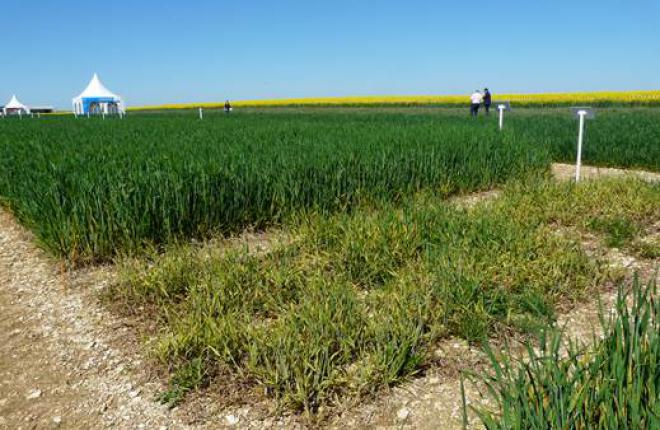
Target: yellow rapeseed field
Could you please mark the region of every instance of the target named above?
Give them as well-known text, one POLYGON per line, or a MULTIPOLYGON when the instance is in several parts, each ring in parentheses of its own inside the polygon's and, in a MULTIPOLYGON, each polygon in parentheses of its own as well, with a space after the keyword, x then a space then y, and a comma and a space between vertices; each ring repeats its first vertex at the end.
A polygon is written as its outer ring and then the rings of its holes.
MULTIPOLYGON (((365 96, 343 97, 303 98, 251 100, 232 101, 232 107, 265 107, 288 106, 358 106, 381 105, 444 105, 451 106, 466 105, 469 101, 469 95, 420 95, 398 96, 365 96)), ((660 105, 660 90, 643 90, 645 91, 608 92, 560 93, 517 94, 493 94, 494 100, 507 100, 520 106, 544 106, 578 104, 609 105, 660 105)), ((136 107, 129 110, 136 110, 185 109, 201 107, 206 108, 222 108, 225 102, 213 102, 209 103, 191 103, 136 107)))

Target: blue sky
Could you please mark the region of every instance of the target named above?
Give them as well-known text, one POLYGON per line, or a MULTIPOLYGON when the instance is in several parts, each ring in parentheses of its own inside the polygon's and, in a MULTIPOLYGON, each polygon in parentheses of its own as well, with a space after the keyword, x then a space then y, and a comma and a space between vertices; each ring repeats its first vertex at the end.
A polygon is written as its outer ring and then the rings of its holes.
POLYGON ((229 1, 118 0, 106 2, 71 0, 0 0, 0 20, 4 33, 0 74, 0 104, 16 93, 26 105, 48 104, 69 108, 71 98, 82 91, 93 73, 97 71, 107 86, 124 97, 129 105, 288 97, 404 94, 462 94, 487 85, 496 92, 525 92, 660 89, 660 0, 498 0, 464 2, 429 0, 388 1, 328 0, 229 1))

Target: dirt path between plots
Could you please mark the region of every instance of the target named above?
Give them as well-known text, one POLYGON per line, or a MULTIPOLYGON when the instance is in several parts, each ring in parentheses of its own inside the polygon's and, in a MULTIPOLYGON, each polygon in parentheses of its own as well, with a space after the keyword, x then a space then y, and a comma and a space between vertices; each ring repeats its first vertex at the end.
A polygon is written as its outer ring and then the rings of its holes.
MULTIPOLYGON (((582 166, 580 175, 582 179, 595 179, 601 177, 634 177, 651 182, 656 182, 660 181, 660 173, 651 172, 640 170, 629 170, 613 168, 582 166)), ((559 180, 573 180, 575 176, 575 165, 570 164, 554 163, 552 166, 552 172, 554 177, 559 180)))
POLYGON ((103 269, 72 274, 58 270, 58 264, 48 257, 34 245, 31 236, 6 213, 0 210, 0 429, 103 428, 182 428, 170 415, 167 409, 152 401, 156 386, 148 381, 150 375, 139 375, 140 355, 122 347, 131 335, 130 329, 99 308, 95 292, 104 286, 108 278, 103 269))
MULTIPOLYGON (((296 425, 295 419, 269 417, 248 407, 232 411, 214 409, 212 399, 197 399, 181 409, 170 410, 154 400, 163 386, 145 370, 139 339, 135 339, 135 331, 100 307, 97 294, 112 278, 111 269, 101 268, 72 272, 61 271, 59 264, 37 248, 31 235, 18 225, 8 213, 0 210, 0 429, 140 429, 169 429, 234 427, 239 428, 290 428, 296 425)), ((447 366, 382 394, 375 401, 346 406, 345 412, 329 423, 329 427, 390 428, 439 428, 461 428, 461 401, 456 368, 475 366, 484 359, 478 351, 459 340, 447 340, 435 352, 447 366)), ((563 316, 576 335, 585 336, 597 321, 595 305, 589 305, 563 316)), ((608 175, 633 174, 653 181, 660 180, 660 174, 583 167, 584 178, 608 175)), ((572 165, 553 165, 553 171, 561 180, 572 177, 572 165)), ((497 191, 466 197, 464 203, 471 204, 478 200, 497 197, 497 191)), ((604 293, 604 303, 611 303, 614 296, 612 291, 604 293)), ((468 398, 477 400, 477 393, 468 387, 468 398)), ((623 264, 639 264, 624 256, 623 264)))

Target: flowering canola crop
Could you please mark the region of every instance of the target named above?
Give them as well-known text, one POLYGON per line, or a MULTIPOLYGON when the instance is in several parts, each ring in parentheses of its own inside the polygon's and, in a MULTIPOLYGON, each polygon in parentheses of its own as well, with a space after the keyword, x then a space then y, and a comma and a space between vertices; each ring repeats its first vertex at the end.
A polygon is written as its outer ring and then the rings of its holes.
MULTIPOLYGON (((368 96, 301 98, 250 100, 235 101, 231 103, 235 107, 266 107, 289 106, 397 106, 405 105, 418 106, 462 106, 469 102, 468 95, 409 95, 407 96, 368 96)), ((660 90, 646 90, 646 91, 561 93, 509 94, 493 94, 494 100, 507 100, 519 106, 541 107, 546 106, 561 106, 581 104, 588 104, 597 106, 620 105, 640 105, 645 106, 660 105, 660 90)), ((189 103, 136 107, 130 110, 181 109, 201 107, 208 108, 220 108, 224 106, 224 102, 212 102, 208 103, 189 103)))

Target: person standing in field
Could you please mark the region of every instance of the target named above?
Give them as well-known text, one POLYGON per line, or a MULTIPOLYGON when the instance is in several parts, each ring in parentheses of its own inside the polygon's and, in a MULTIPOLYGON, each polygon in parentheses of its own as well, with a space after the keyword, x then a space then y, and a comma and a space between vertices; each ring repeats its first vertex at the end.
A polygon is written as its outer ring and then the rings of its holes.
POLYGON ((471 95, 470 100, 471 98, 471 116, 473 117, 477 117, 479 108, 483 100, 483 96, 480 92, 479 90, 475 90, 475 92, 471 95))
POLYGON ((489 115, 489 112, 492 100, 490 91, 486 87, 484 90, 483 101, 486 115, 489 115))
POLYGON ((226 114, 227 112, 227 114, 231 112, 232 108, 230 103, 229 100, 227 100, 225 101, 224 110, 226 114))

